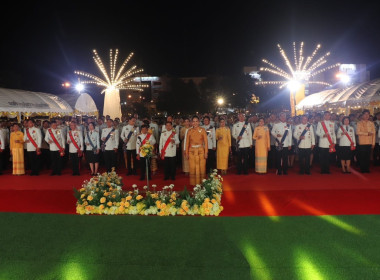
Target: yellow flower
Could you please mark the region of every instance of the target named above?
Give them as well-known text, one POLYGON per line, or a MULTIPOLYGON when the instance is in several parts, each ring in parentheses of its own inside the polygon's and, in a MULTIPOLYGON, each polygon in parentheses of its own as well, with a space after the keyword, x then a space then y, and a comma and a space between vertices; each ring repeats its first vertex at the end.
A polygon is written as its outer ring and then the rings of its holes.
POLYGON ((125 202, 124 205, 127 209, 130 205, 130 203, 129 202, 125 202))
POLYGON ((217 201, 215 199, 212 199, 211 201, 214 205, 217 201))
POLYGON ((84 192, 85 190, 85 188, 81 188, 80 191, 80 192, 84 192))
POLYGON ((81 198, 84 198, 85 196, 85 194, 83 194, 82 193, 81 198))
POLYGON ((112 206, 112 202, 108 202, 107 205, 107 206, 111 207, 112 206))
POLYGON ((158 198, 158 194, 151 194, 151 197, 154 198, 158 198))
POLYGON ((105 207, 102 203, 99 207, 100 210, 103 210, 105 207))
POLYGON ((135 198, 138 200, 140 200, 144 197, 140 195, 139 195, 135 198))
POLYGON ((104 197, 103 196, 100 200, 100 203, 105 203, 106 202, 106 198, 104 197))
POLYGON ((126 200, 129 201, 132 199, 132 195, 131 197, 130 195, 126 197, 126 200))
POLYGON ((120 212, 122 212, 126 209, 122 206, 120 206, 119 209, 120 212))
POLYGON ((114 195, 112 195, 113 198, 117 198, 116 197, 115 193, 114 195))
POLYGON ((87 198, 88 201, 92 201, 93 199, 93 198, 90 194, 87 198))

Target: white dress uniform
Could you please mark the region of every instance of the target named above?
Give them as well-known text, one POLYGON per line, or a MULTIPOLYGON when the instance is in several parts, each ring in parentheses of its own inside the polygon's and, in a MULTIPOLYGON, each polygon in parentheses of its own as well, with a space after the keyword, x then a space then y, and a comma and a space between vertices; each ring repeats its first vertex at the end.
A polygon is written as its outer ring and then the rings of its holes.
MULTIPOLYGON (((148 134, 141 134, 137 137, 136 146, 136 153, 140 155, 140 157, 143 157, 141 153, 140 152, 140 148, 143 142, 148 134)), ((147 142, 152 145, 156 144, 156 141, 153 135, 152 134, 147 142)))
POLYGON ((109 128, 108 127, 104 129, 103 128, 101 135, 102 142, 108 135, 110 132, 110 136, 109 138, 105 144, 105 149, 106 151, 110 151, 118 148, 119 142, 119 132, 117 128, 115 130, 113 127, 109 128), (111 130, 114 129, 114 131, 111 130))
MULTIPOLYGON (((339 145, 340 147, 347 146, 351 146, 351 143, 347 136, 345 134, 340 127, 339 127, 337 131, 337 135, 336 136, 338 140, 339 138, 339 145)), ((355 131, 353 127, 349 125, 348 126, 344 125, 342 125, 353 142, 354 144, 354 146, 356 146, 355 131)))
MULTIPOLYGON (((330 143, 328 139, 328 137, 323 137, 325 134, 325 132, 322 126, 321 122, 319 122, 317 128, 316 133, 319 137, 319 147, 322 148, 328 148, 330 147, 330 143)), ((323 121, 326 125, 327 130, 331 138, 333 143, 336 144, 335 125, 335 123, 330 121, 323 121)))
POLYGON ((92 151, 93 147, 91 145, 89 139, 91 139, 92 143, 93 144, 95 149, 100 149, 100 139, 98 131, 97 132, 94 128, 94 131, 89 131, 89 132, 85 134, 85 140, 86 150, 88 151, 92 151), (88 135, 90 137, 88 138, 88 135))
POLYGON ((152 131, 153 133, 153 137, 154 135, 155 139, 159 139, 159 128, 157 124, 156 123, 152 123, 152 121, 149 125, 149 127, 152 131))
POLYGON ((55 129, 49 128, 46 132, 45 136, 45 140, 49 145, 50 152, 51 151, 58 151, 60 150, 55 143, 51 135, 50 134, 50 130, 61 147, 61 148, 65 149, 65 139, 61 129, 55 129), (53 143, 48 143, 51 141, 53 143))
MULTIPOLYGON (((173 123, 172 124, 174 130, 175 128, 176 134, 180 135, 179 134, 180 130, 180 126, 173 123)), ((166 129, 166 125, 162 125, 161 132, 161 134, 167 131, 166 129)))
POLYGON ((132 133, 126 146, 127 150, 135 150, 136 148, 136 144, 137 136, 139 133, 139 128, 128 124, 129 125, 124 126, 122 130, 122 132, 120 136, 123 141, 125 142, 130 132, 132 132, 132 133))
POLYGON ((325 132, 322 125, 322 122, 324 122, 333 144, 336 144, 335 123, 331 121, 321 121, 320 123, 319 121, 317 128, 316 133, 319 137, 319 147, 320 159, 321 173, 323 174, 330 173, 329 167, 330 163, 330 157, 329 153, 330 143, 328 139, 328 137, 323 137, 325 134, 325 132))
MULTIPOLYGON (((216 148, 216 142, 215 127, 210 124, 208 125, 204 125, 200 127, 203 127, 206 131, 208 139, 208 150, 216 148)), ((177 133, 176 134, 177 136, 177 133)))
MULTIPOLYGON (((239 148, 249 148, 252 144, 252 132, 250 124, 248 123, 246 126, 246 128, 242 136, 242 138, 239 142, 239 148)), ((238 137, 242 129, 245 126, 245 122, 238 122, 234 124, 232 128, 232 137, 237 140, 238 137)))
MULTIPOLYGON (((174 144, 172 143, 169 144, 165 151, 165 157, 175 157, 176 155, 176 145, 179 145, 180 143, 177 132, 176 134, 175 132, 174 138, 175 142, 174 144)), ((172 132, 168 131, 167 131, 162 134, 160 139, 159 146, 160 155, 163 148, 164 147, 167 140, 172 134, 172 132)))
POLYGON ((309 124, 300 124, 296 126, 295 127, 294 133, 293 137, 297 140, 297 144, 299 142, 298 148, 305 149, 309 149, 313 146, 315 145, 315 139, 314 130, 312 124, 308 129, 307 126, 309 124), (302 134, 305 129, 305 127, 307 131, 304 136, 306 138, 300 141, 301 134, 302 134))
POLYGON ((36 151, 36 148, 29 139, 28 134, 27 136, 27 131, 29 131, 29 133, 32 138, 37 145, 38 148, 41 148, 42 140, 42 136, 41 131, 39 128, 33 127, 31 128, 26 128, 25 131, 24 137, 24 141, 29 141, 26 146, 27 151, 30 152, 36 151))
MULTIPOLYGON (((4 150, 6 145, 6 139, 5 134, 3 130, 4 129, 0 129, 0 149, 4 150)), ((1 165, 3 163, 1 162, 0 162, 1 165)))
POLYGON ((274 125, 271 131, 271 135, 276 139, 279 141, 276 141, 275 139, 275 146, 278 146, 282 139, 282 138, 286 131, 288 131, 286 138, 285 138, 283 143, 283 147, 288 147, 292 145, 292 130, 290 125, 289 125, 285 122, 281 122, 274 124, 274 125), (280 135, 279 137, 276 135, 280 135))
POLYGON ((78 129, 74 130, 70 130, 70 131, 67 132, 67 136, 66 138, 69 145, 69 153, 77 153, 78 151, 74 144, 73 144, 69 134, 70 132, 71 131, 71 133, 80 150, 83 152, 84 149, 82 132, 78 129))

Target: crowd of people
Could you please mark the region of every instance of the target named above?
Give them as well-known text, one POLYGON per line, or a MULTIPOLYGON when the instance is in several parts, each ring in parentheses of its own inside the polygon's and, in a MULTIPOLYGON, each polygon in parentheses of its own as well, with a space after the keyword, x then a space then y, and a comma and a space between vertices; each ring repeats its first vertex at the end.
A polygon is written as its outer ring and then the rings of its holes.
POLYGON ((370 161, 379 166, 380 160, 379 138, 380 112, 371 117, 369 110, 347 116, 327 112, 313 112, 300 116, 290 117, 285 113, 247 116, 243 113, 213 116, 209 113, 187 117, 169 116, 164 119, 140 118, 136 115, 113 120, 108 116, 96 119, 92 117, 85 118, 77 117, 67 120, 60 118, 49 120, 25 119, 22 124, 5 119, 1 122, 0 133, 0 175, 3 169, 12 168, 14 176, 28 173, 32 176, 38 176, 43 168, 50 170, 50 175, 61 175, 62 169, 70 167, 74 176, 79 175, 81 162, 87 164, 89 174, 96 175, 103 166, 106 172, 126 166, 128 176, 140 175, 140 180, 145 180, 145 176, 152 177, 158 172, 158 167, 163 164, 164 180, 174 180, 179 169, 189 176, 191 185, 199 184, 209 171, 217 168, 224 175, 232 165, 236 165, 237 174, 247 175, 252 167, 257 174, 266 174, 269 169, 275 169, 277 175, 286 175, 297 161, 300 174, 310 175, 312 163, 319 162, 321 174, 330 174, 330 164, 340 166, 343 173, 351 174, 351 162, 355 163, 363 174, 370 172, 370 161), (140 148, 147 143, 154 147, 153 157, 146 158, 140 148))

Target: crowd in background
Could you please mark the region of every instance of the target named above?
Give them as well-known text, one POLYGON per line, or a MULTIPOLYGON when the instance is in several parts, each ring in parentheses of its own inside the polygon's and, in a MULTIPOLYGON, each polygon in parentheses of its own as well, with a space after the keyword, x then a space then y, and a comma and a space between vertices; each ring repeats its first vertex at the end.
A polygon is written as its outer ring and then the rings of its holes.
POLYGON ((145 117, 141 118, 137 115, 112 120, 107 116, 96 119, 92 117, 74 117, 70 119, 58 118, 50 120, 26 119, 20 124, 9 119, 2 119, 0 130, 0 174, 3 170, 12 169, 13 174, 20 175, 27 173, 37 176, 43 169, 51 170, 51 175, 60 175, 62 170, 71 167, 73 175, 80 175, 80 165, 85 163, 90 175, 96 174, 101 167, 106 170, 127 168, 127 175, 133 176, 139 174, 142 180, 147 176, 151 176, 158 172, 160 165, 164 165, 165 179, 174 180, 179 168, 186 174, 195 172, 189 163, 189 149, 194 146, 186 145, 187 134, 190 128, 194 127, 194 121, 199 121, 199 133, 203 129, 207 138, 203 145, 206 168, 206 173, 217 167, 224 175, 231 166, 236 166, 237 174, 248 174, 253 167, 258 174, 265 174, 270 169, 274 169, 277 175, 287 175, 288 168, 293 168, 297 162, 299 174, 311 174, 310 168, 317 162, 320 166, 320 173, 329 174, 331 164, 341 167, 343 173, 350 173, 352 161, 363 173, 370 172, 370 161, 375 165, 380 165, 379 131, 380 113, 371 116, 368 110, 348 115, 325 112, 311 112, 301 116, 291 117, 285 113, 248 115, 237 113, 222 115, 202 114, 186 117, 179 116, 155 117, 145 117), (147 141, 155 147, 155 154, 149 161, 148 170, 139 149, 147 141))

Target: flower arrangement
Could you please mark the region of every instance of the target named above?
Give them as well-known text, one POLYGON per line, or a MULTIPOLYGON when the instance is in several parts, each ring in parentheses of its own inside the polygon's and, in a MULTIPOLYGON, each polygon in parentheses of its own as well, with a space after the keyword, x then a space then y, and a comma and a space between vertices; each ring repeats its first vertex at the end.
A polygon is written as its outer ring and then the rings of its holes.
POLYGON ((74 188, 74 195, 77 199, 77 205, 76 210, 78 214, 84 215, 95 214, 118 215, 122 214, 137 215, 153 215, 164 216, 187 215, 218 216, 223 209, 221 205, 222 187, 223 178, 217 174, 217 169, 210 174, 208 178, 203 180, 202 184, 195 186, 191 194, 186 188, 181 192, 174 191, 174 185, 165 186, 161 191, 156 191, 156 185, 152 185, 152 191, 149 191, 147 186, 143 187, 144 191, 140 191, 136 185, 132 185, 132 190, 128 191, 122 190, 122 178, 117 175, 114 170, 112 172, 100 174, 83 183, 82 188, 78 190, 74 188))
POLYGON ((151 158, 153 156, 153 152, 154 148, 150 143, 146 143, 140 147, 140 154, 145 158, 151 158))

